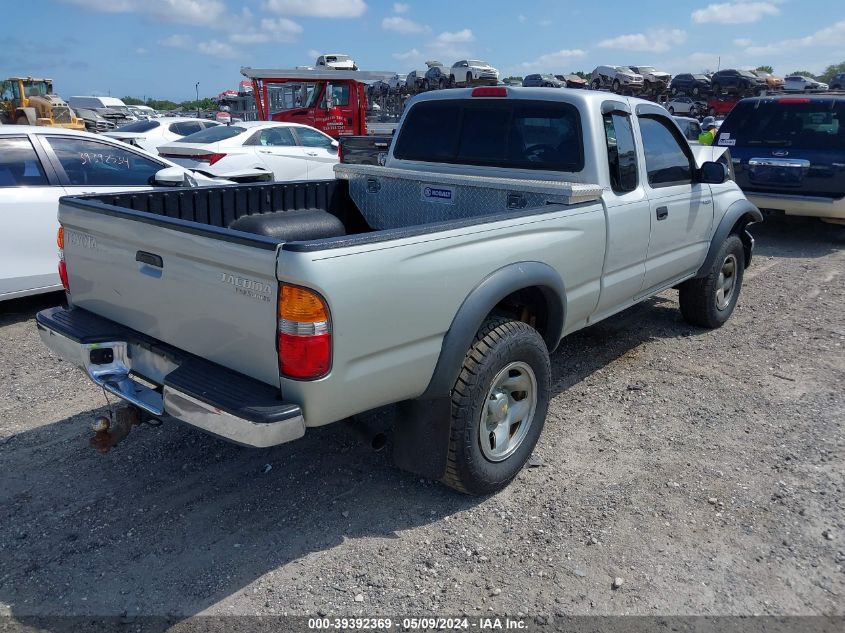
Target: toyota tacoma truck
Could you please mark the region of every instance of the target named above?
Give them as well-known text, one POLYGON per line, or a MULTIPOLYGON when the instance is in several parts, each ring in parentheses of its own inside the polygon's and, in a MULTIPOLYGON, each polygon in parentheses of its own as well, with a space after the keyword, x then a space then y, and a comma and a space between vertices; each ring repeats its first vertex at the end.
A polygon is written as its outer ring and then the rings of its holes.
POLYGON ((564 337, 667 289, 678 288, 682 316, 695 325, 713 329, 725 323, 735 307, 754 245, 746 226, 763 218, 717 162, 697 167, 689 145, 664 108, 642 100, 605 93, 496 86, 425 93, 410 100, 383 165, 337 165, 336 180, 245 185, 61 198, 60 266, 70 306, 40 311, 36 323, 45 345, 84 370, 95 383, 154 417, 169 415, 224 439, 263 448, 300 438, 310 429, 393 404, 397 410, 391 452, 398 466, 467 493, 486 494, 506 486, 526 463, 545 424, 552 380, 549 357, 564 337))

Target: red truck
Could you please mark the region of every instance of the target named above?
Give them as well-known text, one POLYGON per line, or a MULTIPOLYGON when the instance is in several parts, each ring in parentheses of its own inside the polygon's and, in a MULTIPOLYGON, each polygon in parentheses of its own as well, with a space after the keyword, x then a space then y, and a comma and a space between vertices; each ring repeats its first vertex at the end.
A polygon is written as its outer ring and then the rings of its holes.
POLYGON ((283 69, 253 69, 245 66, 240 72, 251 81, 259 119, 306 124, 320 130, 335 138, 345 135, 367 135, 366 113, 368 108, 365 81, 387 80, 393 73, 354 71, 283 69))

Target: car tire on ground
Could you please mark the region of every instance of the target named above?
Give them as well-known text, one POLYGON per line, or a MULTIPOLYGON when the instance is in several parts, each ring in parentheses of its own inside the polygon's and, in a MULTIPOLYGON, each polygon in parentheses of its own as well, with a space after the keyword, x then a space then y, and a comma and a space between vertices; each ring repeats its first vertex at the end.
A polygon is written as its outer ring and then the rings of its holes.
POLYGON ((687 322, 706 328, 718 328, 726 322, 733 312, 741 290, 744 273, 745 254, 743 243, 738 235, 730 234, 720 247, 707 274, 703 277, 689 280, 679 285, 679 302, 682 315, 687 322))
POLYGON ((543 339, 537 331, 526 323, 502 318, 490 318, 482 325, 468 351, 452 392, 452 413, 446 472, 441 482, 463 493, 482 495, 502 489, 517 475, 529 458, 540 436, 546 417, 550 395, 550 367, 549 354, 543 339))

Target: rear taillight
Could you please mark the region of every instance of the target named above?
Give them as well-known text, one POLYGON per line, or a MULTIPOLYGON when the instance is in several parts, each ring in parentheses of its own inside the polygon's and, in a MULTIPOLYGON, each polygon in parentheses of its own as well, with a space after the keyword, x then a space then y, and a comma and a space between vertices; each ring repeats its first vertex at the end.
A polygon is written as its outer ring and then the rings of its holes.
POLYGON ((326 303, 319 294, 311 290, 282 283, 279 288, 278 317, 278 352, 280 374, 286 377, 303 380, 312 380, 325 376, 331 368, 332 345, 330 317, 326 303))
POLYGON ((215 164, 228 154, 223 153, 201 154, 194 155, 161 153, 160 156, 165 158, 174 159, 189 159, 201 162, 208 162, 210 166, 215 164))
POLYGON ((57 233, 57 242, 59 258, 58 272, 62 285, 66 292, 70 293, 67 268, 64 256, 64 228, 60 226, 57 233))

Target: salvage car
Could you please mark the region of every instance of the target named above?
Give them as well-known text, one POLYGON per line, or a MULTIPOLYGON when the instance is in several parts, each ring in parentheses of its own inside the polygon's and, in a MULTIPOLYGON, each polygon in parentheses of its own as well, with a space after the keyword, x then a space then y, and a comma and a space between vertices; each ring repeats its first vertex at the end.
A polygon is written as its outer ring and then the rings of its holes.
POLYGON ((254 121, 212 127, 159 147, 159 154, 186 168, 199 171, 213 177, 233 179, 240 182, 273 180, 282 181, 327 179, 333 177, 332 166, 338 162, 337 141, 317 129, 298 124, 254 121))
POLYGON ((762 209, 786 214, 816 217, 845 224, 845 95, 806 95, 746 99, 739 102, 725 120, 717 135, 715 145, 731 149, 737 181, 749 199, 762 209))
POLYGON ((669 90, 672 95, 685 94, 696 96, 708 94, 712 91, 710 78, 706 75, 702 74, 697 74, 683 73, 672 78, 669 86, 669 90))
POLYGON ((171 162, 114 140, 86 132, 39 126, 14 125, 0 127, 0 301, 62 289, 57 264, 55 235, 57 227, 58 199, 65 195, 149 190, 155 187, 191 186, 227 183, 216 181, 178 166, 171 162))
POLYGON ((798 92, 809 91, 824 91, 828 90, 828 84, 825 83, 812 78, 800 75, 792 75, 785 77, 783 89, 786 91, 798 92))
POLYGON ((325 68, 336 70, 359 70, 355 62, 349 55, 343 54, 325 54, 319 56, 316 60, 315 64, 318 69, 325 68))
POLYGON ((670 99, 665 105, 670 114, 674 114, 696 116, 706 108, 707 104, 703 102, 697 101, 689 97, 683 96, 670 99))
POLYGON ((702 132, 701 126, 698 120, 692 117, 674 116, 674 119, 682 131, 685 137, 688 141, 697 143, 699 136, 702 132))
POLYGON ((450 82, 451 86, 462 85, 468 86, 476 82, 480 83, 497 84, 499 77, 498 70, 493 67, 487 62, 479 60, 462 60, 454 63, 450 70, 450 82))
POLYGON ((450 79, 449 70, 443 63, 433 60, 425 62, 428 68, 425 74, 423 90, 436 89, 443 89, 448 88, 450 79))
POLYGON ((784 78, 761 70, 752 70, 751 73, 760 78, 766 81, 767 90, 774 91, 782 90, 784 86, 784 78))
POLYGON ((529 74, 524 77, 522 83, 522 87, 553 87, 557 88, 564 87, 565 83, 552 74, 529 74))
POLYGON ((577 89, 584 89, 588 87, 588 83, 587 80, 575 74, 567 74, 565 75, 555 75, 556 78, 564 83, 565 87, 577 89))
POLYGON ((720 95, 723 91, 740 95, 758 94, 767 89, 767 84, 766 80, 759 77, 749 71, 730 69, 725 69, 716 72, 711 75, 710 79, 712 91, 716 96, 720 95))
POLYGON ((664 92, 667 88, 671 80, 671 75, 663 71, 658 71, 654 66, 629 66, 630 69, 643 77, 643 89, 647 92, 664 92))
POLYGON ((724 325, 736 305, 754 242, 745 227, 762 217, 717 162, 696 165, 691 148, 668 113, 654 103, 591 91, 494 86, 423 93, 409 101, 384 166, 336 165, 334 180, 226 188, 181 196, 146 194, 63 198, 59 212, 71 308, 53 308, 37 314, 37 327, 45 344, 114 395, 132 404, 118 420, 168 415, 223 438, 249 446, 266 447, 301 438, 308 430, 386 405, 397 405, 392 457, 399 466, 467 493, 488 494, 507 485, 527 462, 544 427, 552 386, 550 356, 563 337, 665 290, 678 287, 682 316, 697 326, 712 328, 724 325))
POLYGON ((105 132, 106 136, 134 145, 154 154, 158 153, 158 147, 176 140, 214 126, 221 125, 217 121, 213 120, 190 117, 175 117, 166 119, 152 119, 128 124, 115 131, 105 132))
POLYGON ((593 90, 610 89, 617 93, 623 90, 628 90, 636 92, 641 91, 644 86, 644 81, 642 75, 637 74, 630 68, 622 66, 599 66, 591 73, 591 87, 593 90))

